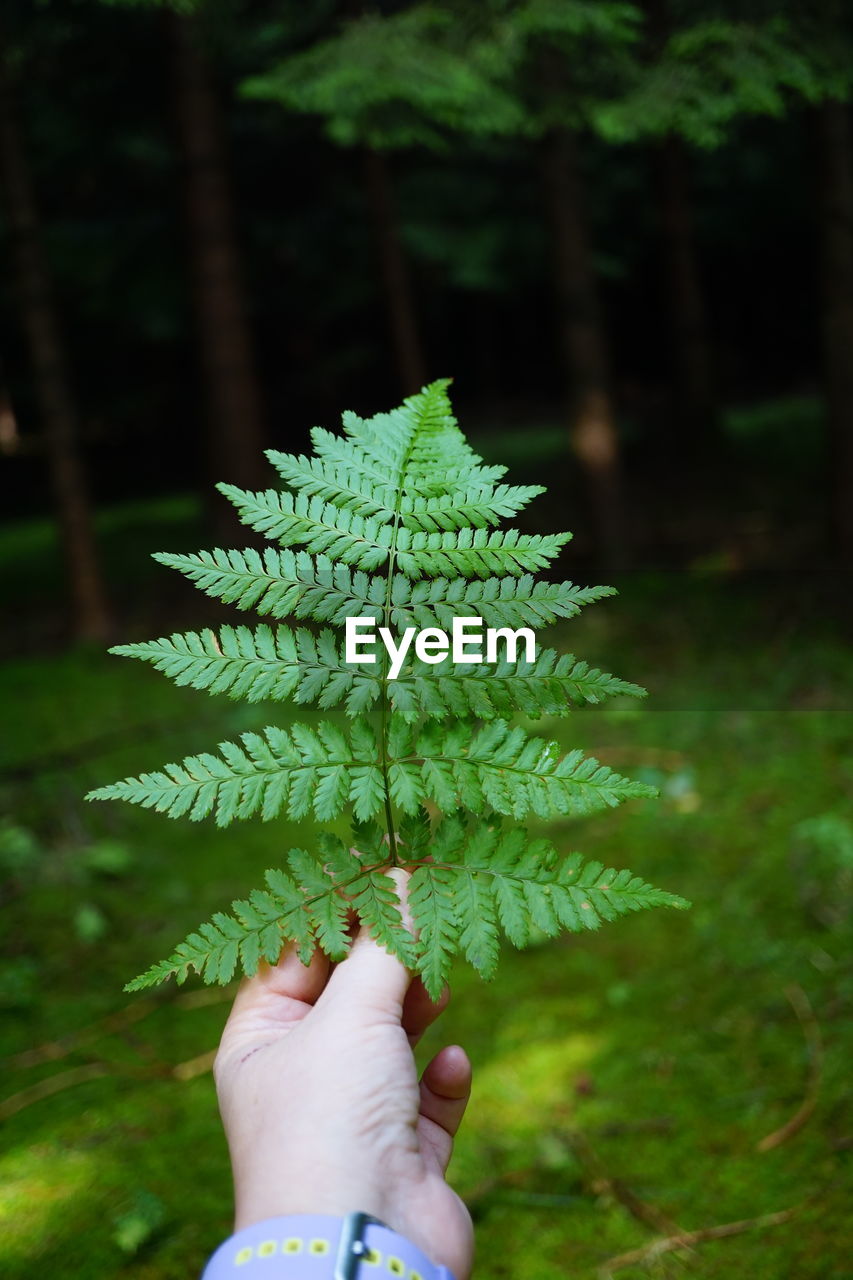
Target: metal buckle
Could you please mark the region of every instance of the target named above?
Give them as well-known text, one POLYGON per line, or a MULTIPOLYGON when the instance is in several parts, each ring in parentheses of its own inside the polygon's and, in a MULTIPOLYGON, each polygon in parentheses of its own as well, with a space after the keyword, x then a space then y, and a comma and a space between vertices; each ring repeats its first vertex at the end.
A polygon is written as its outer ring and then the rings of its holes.
POLYGON ((333 1280, 356 1280, 358 1265, 369 1250, 363 1236, 368 1225, 386 1226, 381 1221, 364 1212, 352 1212, 344 1217, 336 1259, 333 1280))

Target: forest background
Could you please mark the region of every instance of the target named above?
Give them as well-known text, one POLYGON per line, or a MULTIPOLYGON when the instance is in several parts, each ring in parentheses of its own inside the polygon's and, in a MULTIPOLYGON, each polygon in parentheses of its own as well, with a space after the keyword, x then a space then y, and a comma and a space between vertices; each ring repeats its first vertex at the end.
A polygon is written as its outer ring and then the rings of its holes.
POLYGON ((478 452, 509 467, 511 481, 549 485, 525 518, 531 531, 575 530, 555 572, 580 582, 613 581, 622 594, 563 627, 559 645, 650 690, 646 703, 587 709, 547 731, 660 788, 662 799, 548 833, 560 845, 635 871, 696 903, 685 918, 653 915, 504 959, 497 984, 482 991, 461 971, 441 1034, 469 1045, 478 1083, 453 1175, 475 1214, 483 1277, 694 1275, 841 1280, 849 1264, 849 1085, 853 850, 850 613, 853 544, 853 12, 840 0, 643 0, 456 0, 442 4, 311 0, 6 0, 0 11, 0 555, 4 611, 0 632, 0 997, 4 1086, 0 1109, 0 1272, 22 1278, 38 1263, 74 1277, 186 1277, 228 1230, 230 1185, 208 1069, 227 1003, 195 987, 125 1003, 121 985, 275 861, 269 827, 223 833, 82 803, 88 788, 270 720, 271 711, 204 699, 105 653, 106 645, 234 619, 149 560, 148 552, 247 544, 212 484, 271 485, 263 447, 306 451, 310 426, 390 408, 429 379, 452 376, 455 411, 478 452))

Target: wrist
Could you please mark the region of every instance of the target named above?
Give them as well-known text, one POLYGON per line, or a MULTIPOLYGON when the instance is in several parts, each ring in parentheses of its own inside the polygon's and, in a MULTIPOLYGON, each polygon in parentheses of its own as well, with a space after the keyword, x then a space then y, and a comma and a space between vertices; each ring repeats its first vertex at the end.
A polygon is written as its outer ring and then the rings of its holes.
POLYGON ((302 1214, 271 1217, 239 1230, 219 1247, 207 1264, 201 1280, 254 1280, 261 1276, 266 1280, 369 1280, 376 1280, 389 1276, 410 1280, 455 1280, 444 1265, 436 1264, 419 1248, 408 1239, 366 1213, 356 1212, 341 1217, 327 1214, 302 1214))
POLYGON ((372 1188, 362 1181, 355 1185, 343 1185, 331 1178, 318 1185, 315 1181, 299 1180, 298 1175, 286 1180, 285 1188, 278 1184, 280 1179, 271 1179, 260 1185, 243 1189, 235 1187, 235 1208, 234 1231, 240 1231, 267 1220, 302 1216, 319 1215, 339 1220, 355 1212, 362 1212, 395 1229, 400 1225, 394 1221, 396 1215, 384 1194, 377 1188, 372 1188))

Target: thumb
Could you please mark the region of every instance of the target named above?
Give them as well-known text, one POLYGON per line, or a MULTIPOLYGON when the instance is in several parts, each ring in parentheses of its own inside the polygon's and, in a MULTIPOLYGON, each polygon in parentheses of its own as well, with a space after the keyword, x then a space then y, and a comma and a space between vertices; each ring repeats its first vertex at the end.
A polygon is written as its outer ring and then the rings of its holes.
MULTIPOLYGON (((373 937, 367 927, 362 924, 356 935, 347 958, 338 964, 333 971, 321 999, 343 999, 400 1017, 405 996, 412 980, 412 974, 400 959, 389 951, 373 937)), ((407 907, 406 895, 409 873, 400 868, 391 868, 387 873, 395 883, 404 927, 411 931, 411 921, 407 907)))

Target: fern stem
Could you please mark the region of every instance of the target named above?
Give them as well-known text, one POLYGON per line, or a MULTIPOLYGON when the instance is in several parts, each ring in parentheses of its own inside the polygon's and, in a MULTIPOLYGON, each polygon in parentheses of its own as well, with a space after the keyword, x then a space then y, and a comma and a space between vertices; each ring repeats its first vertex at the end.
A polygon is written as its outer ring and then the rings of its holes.
MULTIPOLYGON (((383 655, 381 682, 381 724, 380 741, 384 807, 391 862, 393 866, 399 865, 388 769, 388 730, 389 710, 388 683, 389 656, 386 649, 383 655)), ((399 510, 402 494, 402 482, 409 455, 408 450, 401 468, 395 504, 394 522, 388 560, 385 601, 383 608, 383 624, 387 629, 390 625, 391 598, 397 534, 400 518, 399 510)))
MULTIPOLYGON (((388 769, 388 721, 389 717, 388 676, 389 655, 386 650, 383 656, 381 682, 381 722, 380 741, 384 807, 389 848, 392 866, 399 865, 388 769)), ((399 509, 402 492, 402 479, 408 455, 401 469, 400 482, 396 500, 393 531, 389 553, 386 595, 383 611, 383 624, 387 629, 390 624, 390 610, 394 560, 396 548, 396 539, 400 516, 399 509)))
MULTIPOLYGON (((388 727, 389 709, 388 682, 389 656, 386 650, 383 656, 381 682, 381 766, 384 796, 384 806, 391 862, 393 866, 399 866, 398 853, 388 771, 388 727)), ((383 609, 383 625, 390 630, 391 612, 391 603, 394 569, 397 553, 397 539, 401 516, 401 505, 406 474, 418 433, 418 427, 414 428, 400 464, 397 478, 392 531, 387 566, 385 599, 383 609)))
MULTIPOLYGON (((398 866, 397 848, 389 781, 388 770, 387 739, 387 717, 388 707, 387 686, 388 682, 384 673, 382 683, 381 706, 381 726, 380 741, 384 807, 389 847, 392 865, 398 866)), ((387 671, 387 666, 383 663, 383 672, 387 671)))

